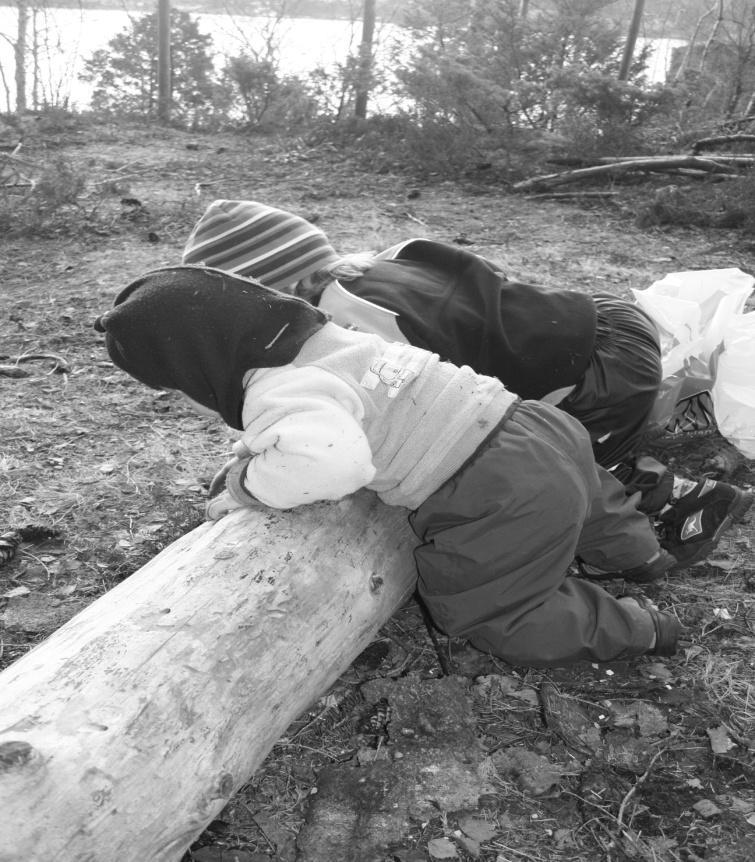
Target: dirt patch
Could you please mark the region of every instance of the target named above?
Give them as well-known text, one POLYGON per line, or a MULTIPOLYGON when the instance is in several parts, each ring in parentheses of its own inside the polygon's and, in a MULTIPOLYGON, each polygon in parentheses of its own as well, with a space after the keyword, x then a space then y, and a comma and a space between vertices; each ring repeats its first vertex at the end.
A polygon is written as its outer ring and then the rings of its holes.
MULTIPOLYGON (((206 486, 229 444, 224 426, 188 412, 175 396, 149 391, 112 367, 91 324, 126 283, 150 268, 178 262, 187 231, 209 202, 218 197, 249 198, 288 208, 317 221, 341 252, 383 247, 416 235, 458 242, 499 261, 512 276, 548 285, 627 295, 675 270, 732 267, 755 273, 755 244, 731 230, 637 228, 633 213, 654 188, 635 185, 610 198, 560 202, 515 196, 475 175, 453 182, 418 181, 399 169, 371 175, 333 149, 252 137, 211 136, 101 125, 26 143, 25 154, 36 163, 60 155, 87 173, 89 191, 67 229, 47 237, 0 240, 2 287, 0 365, 23 361, 24 377, 0 377, 4 408, 0 417, 0 532, 25 528, 24 540, 0 569, 0 662, 5 666, 202 519, 206 486)), ((448 779, 459 764, 461 713, 474 721, 474 755, 465 772, 479 780, 479 794, 467 791, 464 803, 406 804, 406 819, 389 834, 360 812, 374 840, 360 858, 414 862, 430 858, 503 859, 751 859, 755 854, 755 712, 752 687, 755 638, 755 570, 753 517, 729 533, 712 559, 647 590, 655 601, 676 613, 686 626, 684 647, 674 659, 540 672, 506 666, 428 630, 413 603, 401 610, 337 685, 292 726, 262 767, 191 850, 193 860, 286 860, 303 859, 315 822, 327 822, 327 792, 340 768, 354 781, 372 775, 375 812, 392 797, 381 789, 409 774, 409 746, 424 738, 426 763, 448 779), (443 715, 396 718, 405 703, 399 693, 412 678, 457 722, 455 733, 446 732, 443 715)), ((679 472, 754 484, 753 466, 716 435, 686 446, 655 450, 679 472)), ((329 794, 342 808, 359 795, 334 790, 329 794)))

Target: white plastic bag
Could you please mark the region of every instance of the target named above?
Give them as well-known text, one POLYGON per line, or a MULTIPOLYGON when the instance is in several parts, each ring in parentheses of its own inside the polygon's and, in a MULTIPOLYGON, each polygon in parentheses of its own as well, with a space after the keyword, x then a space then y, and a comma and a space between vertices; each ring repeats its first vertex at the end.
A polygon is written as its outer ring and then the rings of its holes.
POLYGON ((683 369, 687 360, 693 357, 706 365, 720 346, 729 321, 742 314, 746 302, 755 285, 755 278, 736 268, 713 270, 685 271, 669 274, 646 289, 632 291, 638 304, 653 318, 660 331, 664 379, 683 369))
POLYGON ((723 350, 718 358, 715 381, 712 391, 715 417, 720 433, 748 458, 755 459, 755 312, 742 315, 729 323, 723 341, 723 350))
MULTIPOLYGON (((632 291, 639 306, 654 320, 659 331, 662 357, 663 380, 646 429, 651 436, 664 432, 675 433, 677 426, 684 431, 684 422, 676 422, 675 417, 688 401, 692 405, 712 390, 716 377, 718 357, 722 350, 725 335, 734 321, 741 319, 745 304, 755 285, 755 278, 736 268, 713 270, 686 271, 669 274, 646 289, 632 291)), ((711 416, 710 429, 714 428, 711 416)), ((717 412, 714 420, 718 424, 717 412)))

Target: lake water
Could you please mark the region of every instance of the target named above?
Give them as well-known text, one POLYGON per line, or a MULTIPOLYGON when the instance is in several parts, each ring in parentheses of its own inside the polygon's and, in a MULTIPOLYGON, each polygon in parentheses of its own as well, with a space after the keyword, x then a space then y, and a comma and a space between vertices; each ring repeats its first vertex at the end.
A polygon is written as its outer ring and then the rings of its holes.
MULTIPOLYGON (((131 16, 127 12, 116 10, 53 9, 37 13, 36 24, 39 40, 38 90, 41 102, 78 109, 87 109, 91 91, 90 85, 79 81, 78 76, 83 69, 83 60, 107 44, 118 33, 130 26, 131 16)), ((273 43, 279 46, 280 69, 286 74, 305 74, 318 66, 332 70, 357 49, 361 36, 361 22, 301 18, 285 20, 275 26, 273 43)), ((198 22, 200 31, 212 37, 214 50, 219 57, 239 55, 249 46, 260 51, 273 23, 270 18, 202 14, 192 15, 198 22)), ((0 112, 10 112, 15 104, 14 61, 8 39, 15 40, 17 20, 15 7, 1 6, 0 11, 0 112)), ((649 71, 650 80, 664 80, 673 46, 684 43, 675 40, 653 40, 655 48, 649 71)), ((379 25, 376 34, 378 59, 396 40, 399 29, 391 25, 379 25)), ((30 69, 27 73, 28 88, 32 88, 32 75, 30 69)), ((31 44, 31 22, 28 37, 31 44)))
MULTIPOLYGON (((61 105, 67 102, 71 108, 87 108, 91 90, 89 85, 78 80, 85 59, 107 44, 114 36, 130 26, 130 17, 127 12, 112 10, 51 9, 37 17, 37 29, 45 34, 40 43, 39 89, 49 103, 61 105)), ((280 68, 287 74, 305 74, 320 65, 329 68, 343 62, 358 45, 361 38, 361 22, 314 19, 288 19, 274 26, 274 44, 280 44, 280 68)), ((219 57, 237 55, 249 47, 263 51, 265 37, 274 23, 268 18, 196 14, 200 32, 212 36, 212 48, 219 57)), ((15 8, 0 6, 0 111, 7 111, 15 102, 13 51, 3 35, 15 40, 17 21, 15 8)), ((391 29, 383 26, 378 33, 381 43, 387 44, 391 29)), ((29 70, 27 80, 30 89, 32 76, 29 70)))

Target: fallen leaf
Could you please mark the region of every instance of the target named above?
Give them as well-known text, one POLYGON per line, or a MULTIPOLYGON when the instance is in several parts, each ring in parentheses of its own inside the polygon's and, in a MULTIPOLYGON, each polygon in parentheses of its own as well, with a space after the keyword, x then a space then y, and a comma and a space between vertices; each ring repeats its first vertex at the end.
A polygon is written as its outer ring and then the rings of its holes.
POLYGON ((557 766, 549 762, 547 758, 526 749, 512 749, 498 750, 493 756, 493 761, 500 775, 513 775, 524 790, 535 796, 542 795, 547 792, 555 785, 559 783, 562 777, 561 772, 557 766))
POLYGON ((755 802, 735 796, 732 796, 730 802, 731 810, 737 813, 746 815, 755 814, 755 802))
POLYGON ((466 836, 461 832, 457 830, 454 834, 456 838, 462 846, 465 851, 475 859, 479 857, 481 850, 479 842, 466 836))
POLYGON ((637 719, 637 725, 641 736, 664 735, 668 730, 668 721, 662 711, 655 706, 640 700, 636 705, 637 719))
POLYGON ((437 838, 429 841, 427 846, 429 854, 435 859, 451 859, 458 858, 458 853, 454 844, 446 838, 437 838))
POLYGON ((490 840, 497 834, 497 830, 491 822, 475 817, 469 816, 461 819, 459 823, 459 827, 465 835, 481 843, 490 840))
POLYGON ((725 727, 720 726, 713 728, 708 728, 707 731, 711 744, 711 748, 714 754, 724 754, 736 747, 736 743, 731 740, 725 727))
POLYGON ((694 810, 704 818, 707 819, 717 815, 721 813, 721 810, 710 800, 706 799, 702 799, 692 806, 694 810))
MULTIPOLYGON (((645 672, 651 677, 663 681, 667 681, 673 677, 673 672, 665 665, 659 662, 655 662, 648 665, 644 668, 645 672)), ((694 652, 692 650, 698 650, 693 654, 698 654, 703 650, 698 647, 690 647, 687 651, 688 653, 687 659, 694 657, 688 654, 694 652)))
POLYGON ((12 598, 21 596, 29 594, 31 592, 29 588, 25 586, 18 586, 0 595, 0 598, 12 598))
POLYGON ((602 756, 608 764, 630 770, 638 774, 642 772, 647 765, 650 755, 647 740, 641 737, 637 737, 625 730, 617 730, 606 733, 604 750, 602 756))
POLYGON ((746 818, 746 822, 750 825, 755 826, 755 813, 753 813, 746 818))
POLYGON ((730 571, 737 567, 737 561, 729 559, 709 559, 705 561, 712 567, 726 571, 730 571))

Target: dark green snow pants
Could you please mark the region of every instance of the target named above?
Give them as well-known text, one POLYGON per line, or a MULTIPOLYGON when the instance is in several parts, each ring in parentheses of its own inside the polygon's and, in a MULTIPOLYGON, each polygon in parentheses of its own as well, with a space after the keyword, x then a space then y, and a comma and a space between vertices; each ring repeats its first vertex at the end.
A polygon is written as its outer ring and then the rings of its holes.
POLYGON ((603 661, 623 658, 647 651, 654 635, 650 616, 631 603, 619 602, 597 584, 566 574, 575 556, 606 571, 621 571, 647 562, 660 549, 647 517, 640 513, 620 482, 595 463, 589 436, 579 422, 559 409, 534 401, 523 401, 467 464, 410 515, 410 524, 422 542, 415 552, 419 575, 419 593, 439 628, 450 635, 466 637, 477 647, 515 664, 558 666, 578 660, 603 661))

